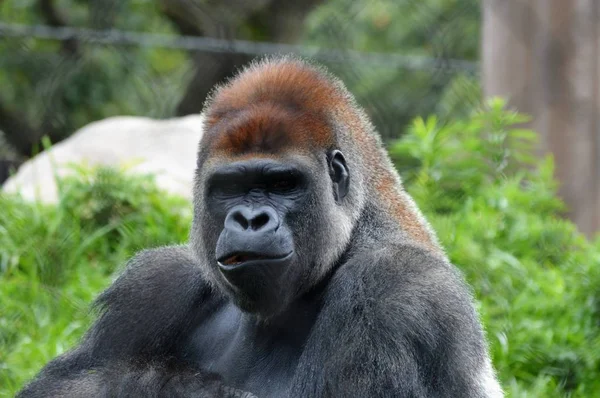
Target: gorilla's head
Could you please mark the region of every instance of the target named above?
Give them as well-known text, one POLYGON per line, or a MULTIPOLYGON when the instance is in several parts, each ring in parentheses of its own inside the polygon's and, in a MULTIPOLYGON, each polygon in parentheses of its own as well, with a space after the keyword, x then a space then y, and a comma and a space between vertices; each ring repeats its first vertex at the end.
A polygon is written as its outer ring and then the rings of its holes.
POLYGON ((265 60, 247 69, 225 86, 216 90, 205 110, 205 131, 200 147, 195 184, 194 224, 191 233, 192 245, 202 264, 206 277, 232 298, 242 310, 268 317, 282 311, 297 297, 319 282, 331 268, 348 244, 353 226, 363 205, 362 176, 352 168, 358 160, 352 148, 345 148, 338 138, 345 133, 345 127, 334 118, 335 101, 348 101, 343 88, 314 67, 294 59, 265 60))

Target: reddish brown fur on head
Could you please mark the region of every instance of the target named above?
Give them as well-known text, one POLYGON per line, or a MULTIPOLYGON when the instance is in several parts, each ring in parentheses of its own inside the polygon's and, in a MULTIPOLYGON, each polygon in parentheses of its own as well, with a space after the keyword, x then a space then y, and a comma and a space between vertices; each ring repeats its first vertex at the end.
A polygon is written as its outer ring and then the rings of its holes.
POLYGON ((329 148, 336 142, 332 130, 328 124, 327 113, 344 99, 334 85, 315 68, 297 60, 285 59, 251 66, 223 87, 219 88, 209 103, 206 114, 206 133, 211 150, 231 156, 241 155, 247 153, 263 153, 277 154, 288 148, 299 150, 315 148, 329 148))

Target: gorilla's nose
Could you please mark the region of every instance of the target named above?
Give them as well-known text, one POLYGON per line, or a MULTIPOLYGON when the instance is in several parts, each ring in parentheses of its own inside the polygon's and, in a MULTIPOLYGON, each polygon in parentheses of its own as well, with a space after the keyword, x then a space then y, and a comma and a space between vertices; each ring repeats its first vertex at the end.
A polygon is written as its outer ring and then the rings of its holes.
POLYGON ((257 208, 251 208, 247 206, 237 206, 232 209, 226 217, 224 225, 226 229, 239 232, 259 232, 263 233, 275 231, 280 227, 280 219, 276 211, 270 207, 265 206, 257 208))
POLYGON ((239 270, 249 265, 263 267, 267 265, 280 266, 289 262, 294 248, 292 235, 290 231, 274 208, 267 206, 254 208, 244 205, 240 205, 231 209, 226 217, 223 230, 219 237, 215 250, 216 259, 219 263, 221 270, 229 272, 234 269, 239 270))

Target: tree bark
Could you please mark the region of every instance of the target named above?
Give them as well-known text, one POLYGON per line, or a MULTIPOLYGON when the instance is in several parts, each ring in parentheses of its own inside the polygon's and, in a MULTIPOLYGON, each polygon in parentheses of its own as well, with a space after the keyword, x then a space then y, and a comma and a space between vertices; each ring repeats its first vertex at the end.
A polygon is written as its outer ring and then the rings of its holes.
POLYGON ((568 215, 586 235, 591 236, 600 229, 600 4, 595 0, 549 0, 533 2, 528 0, 485 0, 483 14, 482 65, 484 96, 505 96, 513 108, 533 116, 530 127, 540 133, 540 153, 553 153, 556 165, 556 175, 560 184, 559 193, 568 206, 568 215))

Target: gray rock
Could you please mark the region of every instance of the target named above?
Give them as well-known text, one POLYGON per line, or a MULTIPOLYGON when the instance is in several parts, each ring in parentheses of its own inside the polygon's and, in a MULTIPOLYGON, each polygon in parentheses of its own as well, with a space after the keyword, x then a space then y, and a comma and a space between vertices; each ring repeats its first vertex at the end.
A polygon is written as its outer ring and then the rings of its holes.
POLYGON ((195 167, 197 147, 202 134, 202 115, 191 115, 186 117, 161 120, 139 117, 114 117, 91 123, 79 130, 70 137, 24 163, 15 174, 6 181, 2 188, 4 192, 14 193, 18 192, 28 201, 38 200, 45 203, 55 203, 58 199, 57 187, 54 175, 63 176, 73 172, 67 165, 74 163, 78 164, 114 166, 133 165, 127 169, 133 173, 154 174, 159 187, 171 193, 191 199, 192 193, 192 184, 195 167))

